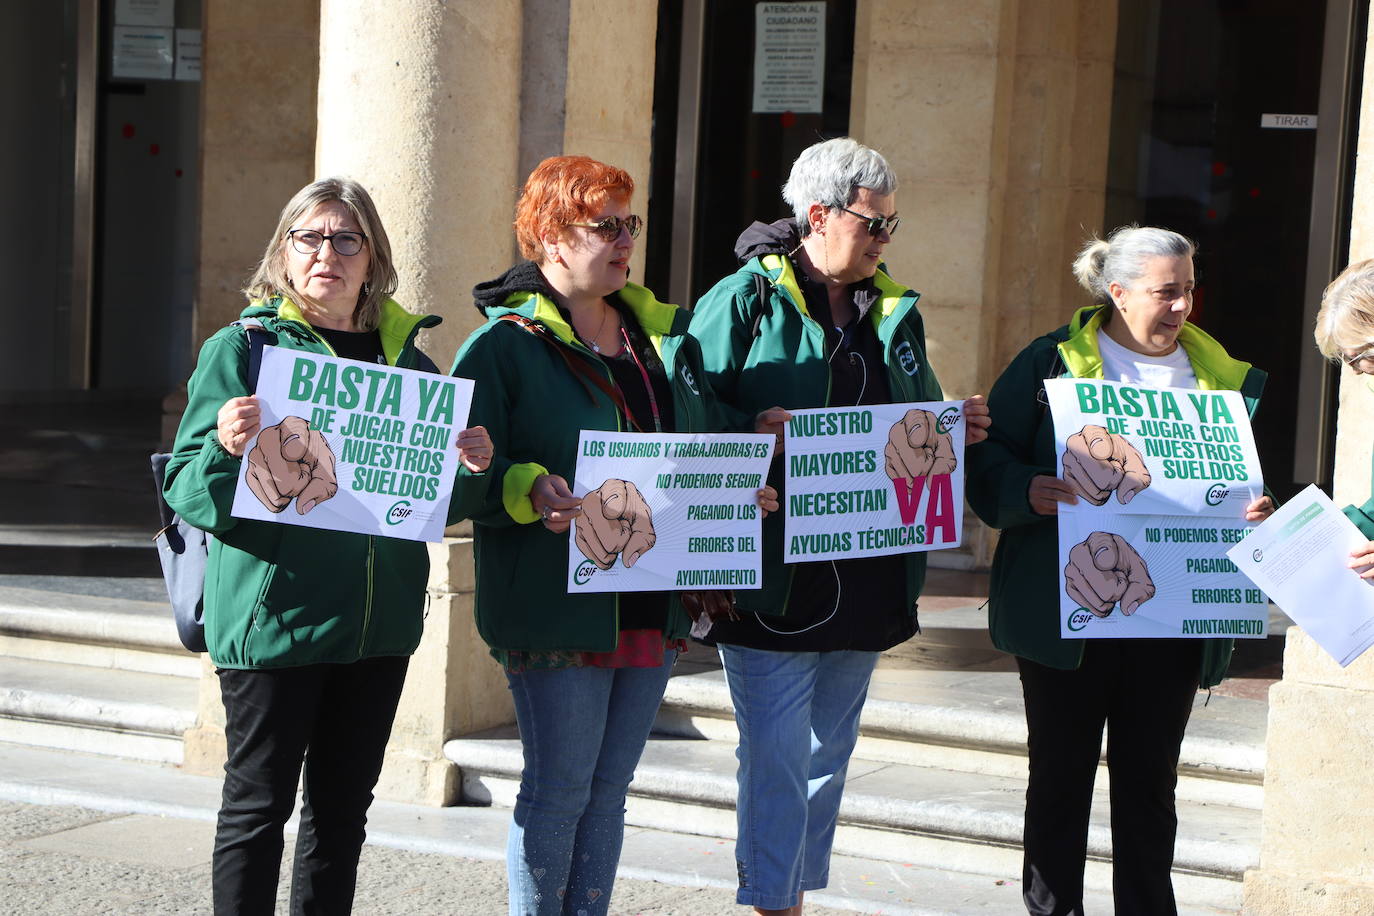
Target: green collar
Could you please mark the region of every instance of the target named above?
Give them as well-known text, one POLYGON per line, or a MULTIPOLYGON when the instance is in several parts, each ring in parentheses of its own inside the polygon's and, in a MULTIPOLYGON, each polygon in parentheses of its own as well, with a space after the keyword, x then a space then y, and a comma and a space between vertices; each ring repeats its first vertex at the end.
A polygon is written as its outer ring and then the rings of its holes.
MULTIPOLYGON (((629 282, 614 295, 630 310, 661 356, 663 338, 673 333, 674 323, 680 319, 681 311, 677 306, 659 301, 648 288, 629 282)), ((586 349, 551 298, 540 292, 518 291, 510 294, 503 303, 503 308, 539 322, 549 328, 562 342, 574 347, 586 349)))
MULTIPOLYGON (((919 298, 919 294, 892 279, 880 265, 874 276, 874 282, 879 294, 879 300, 869 314, 876 329, 880 329, 885 321, 905 307, 911 307, 919 298)), ((768 254, 758 259, 769 280, 786 293, 803 316, 811 318, 805 304, 805 300, 790 259, 780 254, 768 254)))
MULTIPOLYGON (((400 355, 417 330, 422 327, 433 327, 442 321, 438 316, 411 313, 398 304, 394 299, 387 298, 381 305, 378 328, 379 335, 388 364, 396 365, 400 355)), ((292 300, 279 296, 267 302, 254 301, 244 313, 244 317, 250 317, 249 313, 275 307, 276 316, 279 320, 302 325, 314 338, 319 336, 298 305, 292 300)))
MULTIPOLYGON (((1252 367, 1250 363, 1232 358, 1216 340, 1200 328, 1186 321, 1177 340, 1188 356, 1198 380, 1198 388, 1206 390, 1240 390, 1252 367)), ((1069 338, 1057 345, 1065 366, 1073 377, 1099 379, 1102 375, 1102 359, 1097 338, 1107 314, 1108 306, 1089 306, 1077 310, 1069 326, 1069 338)))

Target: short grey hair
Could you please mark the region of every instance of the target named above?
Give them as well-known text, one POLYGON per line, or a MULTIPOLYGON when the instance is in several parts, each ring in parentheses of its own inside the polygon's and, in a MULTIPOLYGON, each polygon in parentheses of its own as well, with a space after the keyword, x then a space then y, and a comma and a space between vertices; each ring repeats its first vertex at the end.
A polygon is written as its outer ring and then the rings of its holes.
POLYGON ((346 207, 366 237, 364 249, 369 260, 369 270, 352 317, 355 327, 363 331, 375 330, 379 324, 382 302, 394 295, 398 282, 388 238, 373 200, 361 184, 344 176, 316 180, 298 191, 282 210, 275 233, 269 240, 263 258, 243 290, 249 301, 266 301, 274 297, 292 299, 295 294, 286 268, 285 248, 288 233, 300 218, 321 204, 337 201, 346 207))
POLYGON ((1343 361, 1346 349, 1366 349, 1374 345, 1374 259, 1350 264, 1323 292, 1319 311, 1316 317, 1314 335, 1318 348, 1327 359, 1343 361))
POLYGON ((897 178, 882 154, 849 137, 840 137, 815 144, 804 150, 794 162, 789 177, 782 189, 783 200, 792 208, 801 236, 806 237, 810 232, 808 210, 814 202, 832 210, 851 204, 860 188, 866 188, 880 196, 892 195, 897 189, 897 178))
POLYGON ((1105 304, 1111 302, 1110 287, 1114 283, 1128 289, 1144 274, 1146 261, 1157 257, 1192 258, 1196 252, 1196 244, 1179 233, 1163 228, 1128 225, 1114 230, 1105 241, 1094 237, 1087 241, 1073 263, 1072 270, 1079 283, 1091 293, 1096 303, 1105 304))

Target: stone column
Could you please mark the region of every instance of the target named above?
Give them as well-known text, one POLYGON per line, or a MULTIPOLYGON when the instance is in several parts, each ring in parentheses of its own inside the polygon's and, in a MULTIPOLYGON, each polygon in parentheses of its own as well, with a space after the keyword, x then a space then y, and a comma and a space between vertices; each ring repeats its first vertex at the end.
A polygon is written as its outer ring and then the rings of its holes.
MULTIPOLYGON (((565 153, 586 155, 627 170, 636 183, 635 212, 646 213, 648 199, 658 3, 641 0, 571 0, 568 25, 566 102, 563 143, 565 153)), ((644 244, 637 245, 631 261, 631 279, 643 281, 644 244)))
MULTIPOLYGON (((204 0, 200 246, 192 347, 196 348, 219 328, 237 318, 246 303, 240 290, 260 259, 282 209, 291 196, 312 179, 315 142, 315 94, 318 69, 319 7, 315 0, 204 0)), ((224 719, 217 680, 207 658, 200 684, 197 723, 184 737, 184 769, 218 776, 225 760, 224 719)), ((169 447, 186 402, 185 386, 164 398, 163 439, 169 447)))
MULTIPOLYGON (((1035 337, 1064 323, 1079 300, 1068 268, 1084 228, 1100 227, 1105 196, 1116 25, 1116 0, 935 0, 914 4, 900 0, 858 0, 850 133, 885 154, 899 176, 898 208, 905 221, 886 252, 897 277, 919 289, 931 360, 949 397, 986 392, 1012 357, 1035 337)), ((973 563, 989 562, 993 538, 979 524, 968 529, 973 563)))
MULTIPOLYGON (((401 282, 395 298, 410 310, 441 315, 445 324, 421 338, 421 346, 445 371, 481 315, 472 307, 471 287, 509 267, 514 255, 511 223, 518 181, 521 5, 455 0, 325 0, 322 7, 316 173, 349 175, 372 193, 386 226, 401 282)), ((377 795, 431 804, 451 804, 457 796, 457 770, 442 755, 443 741, 455 735, 514 720, 504 676, 475 632, 472 615, 471 540, 461 536, 431 547, 430 602, 422 644, 413 658, 377 795)))
MULTIPOLYGON (((1369 764, 1368 748, 1374 745, 1374 653, 1367 653, 1343 670, 1299 627, 1287 632, 1282 680, 1270 689, 1260 866, 1245 874, 1243 913, 1259 916, 1352 916, 1374 912, 1374 769, 1369 764)), ((1335 503, 1362 503, 1370 496, 1370 429, 1374 427, 1374 398, 1362 378, 1342 369, 1338 416, 1335 503)), ((1374 55, 1366 54, 1352 226, 1351 262, 1374 257, 1374 134, 1374 55)))

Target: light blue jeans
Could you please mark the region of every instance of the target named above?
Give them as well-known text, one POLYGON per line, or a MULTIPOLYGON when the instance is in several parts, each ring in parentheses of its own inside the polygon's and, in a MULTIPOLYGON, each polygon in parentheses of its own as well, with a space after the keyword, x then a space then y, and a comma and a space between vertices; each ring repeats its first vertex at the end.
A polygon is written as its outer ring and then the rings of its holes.
POLYGON ((879 653, 862 651, 778 652, 723 645, 719 647, 739 729, 736 859, 739 877, 738 903, 766 909, 783 909, 797 904, 800 892, 827 886, 829 861, 848 763, 858 737, 860 714, 879 653))
POLYGON ((525 761, 506 849, 511 916, 598 916, 607 912, 623 840, 626 795, 663 695, 677 652, 668 650, 660 667, 611 669, 588 667, 529 671, 509 675, 525 761))

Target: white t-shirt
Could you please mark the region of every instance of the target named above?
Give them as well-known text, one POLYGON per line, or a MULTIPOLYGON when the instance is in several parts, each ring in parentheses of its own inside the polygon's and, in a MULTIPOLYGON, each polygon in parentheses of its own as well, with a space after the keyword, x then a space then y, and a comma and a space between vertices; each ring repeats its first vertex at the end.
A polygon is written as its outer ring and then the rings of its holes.
POLYGON ((1141 354, 1123 347, 1104 332, 1099 332, 1097 339, 1103 362, 1103 377, 1108 380, 1157 388, 1197 388, 1197 379, 1187 353, 1180 344, 1171 353, 1158 357, 1141 354))

